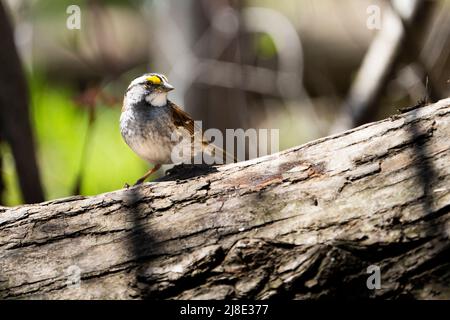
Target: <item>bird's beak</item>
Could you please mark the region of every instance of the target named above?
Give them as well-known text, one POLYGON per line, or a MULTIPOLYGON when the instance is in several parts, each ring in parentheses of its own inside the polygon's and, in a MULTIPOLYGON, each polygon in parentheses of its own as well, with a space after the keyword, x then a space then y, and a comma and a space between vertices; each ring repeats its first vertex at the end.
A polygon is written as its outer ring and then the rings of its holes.
POLYGON ((166 83, 163 85, 163 89, 167 92, 171 91, 175 88, 173 86, 168 83, 166 83))

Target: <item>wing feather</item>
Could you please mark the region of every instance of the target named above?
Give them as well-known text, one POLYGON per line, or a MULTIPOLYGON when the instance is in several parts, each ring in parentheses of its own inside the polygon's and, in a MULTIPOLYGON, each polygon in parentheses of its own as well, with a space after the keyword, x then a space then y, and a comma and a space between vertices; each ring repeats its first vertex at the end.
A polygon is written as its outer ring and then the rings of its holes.
POLYGON ((182 128, 186 129, 191 136, 193 140, 196 133, 201 133, 202 144, 203 150, 211 152, 211 149, 218 151, 222 154, 222 160, 224 157, 226 162, 228 158, 229 159, 233 159, 233 162, 237 162, 236 158, 228 153, 224 150, 214 145, 207 141, 203 137, 203 133, 199 127, 195 125, 194 120, 190 116, 190 115, 183 110, 178 106, 172 102, 168 100, 168 104, 172 112, 172 116, 176 127, 182 128))

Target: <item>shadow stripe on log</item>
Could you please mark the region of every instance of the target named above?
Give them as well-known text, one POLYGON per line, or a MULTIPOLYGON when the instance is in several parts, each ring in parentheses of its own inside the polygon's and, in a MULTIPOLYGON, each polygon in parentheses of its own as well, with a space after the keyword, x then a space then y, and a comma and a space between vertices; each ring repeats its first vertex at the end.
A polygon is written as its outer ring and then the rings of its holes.
POLYGON ((218 167, 216 171, 186 179, 177 179, 177 172, 168 180, 90 197, 74 197, 12 208, 0 208, 0 294, 1 298, 94 299, 152 299, 288 298, 373 297, 450 298, 450 243, 450 98, 431 105, 262 158, 218 167), (381 290, 367 290, 367 267, 373 263, 381 267, 381 290), (72 281, 79 275, 80 281, 72 281))

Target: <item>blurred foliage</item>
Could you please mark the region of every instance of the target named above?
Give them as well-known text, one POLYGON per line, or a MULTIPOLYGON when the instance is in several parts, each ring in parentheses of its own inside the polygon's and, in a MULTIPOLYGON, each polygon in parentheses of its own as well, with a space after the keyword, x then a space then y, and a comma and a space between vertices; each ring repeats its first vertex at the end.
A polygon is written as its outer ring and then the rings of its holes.
MULTIPOLYGON (((36 143, 38 150, 38 159, 47 200, 72 195, 78 174, 81 173, 81 195, 92 195, 120 188, 127 182, 132 183, 146 171, 147 165, 134 154, 125 144, 120 135, 119 128, 120 106, 112 106, 98 105, 95 112, 95 120, 92 125, 90 135, 87 139, 89 118, 88 110, 74 103, 74 91, 67 87, 47 84, 46 79, 36 73, 28 77, 31 95, 32 122, 36 136, 36 143), (82 162, 83 147, 87 140, 86 157, 82 162)), ((13 159, 8 148, 3 145, 4 167, 4 175, 6 186, 5 201, 7 205, 15 205, 21 203, 20 194, 17 183, 13 159)))
POLYGON ((275 57, 277 53, 277 50, 272 38, 267 34, 263 33, 258 35, 258 37, 255 37, 255 51, 258 56, 262 58, 269 59, 275 57))
MULTIPOLYGON (((60 16, 60 18, 65 19, 65 16, 61 16, 61 12, 65 12, 67 7, 71 5, 77 5, 83 8, 89 3, 89 0, 75 0, 77 1, 69 0, 61 0, 57 1, 51 0, 39 0, 33 4, 34 10, 35 15, 41 18, 51 16, 51 17, 60 16)), ((124 0, 102 0, 97 2, 105 6, 117 6, 130 7, 130 5, 139 6, 145 0, 122 1, 124 0)), ((95 2, 94 0, 90 2, 95 2)))
MULTIPOLYGON (((376 4, 383 8, 388 2, 381 0, 349 0, 343 1, 285 0, 276 2, 267 0, 229 1, 191 1, 186 7, 181 1, 123 0, 35 0, 8 0, 15 19, 17 44, 27 70, 34 70, 28 74, 31 101, 32 121, 35 133, 40 169, 47 200, 73 195, 79 176, 81 180, 79 194, 92 195, 121 188, 125 182, 132 183, 146 171, 149 165, 137 157, 125 144, 120 136, 119 125, 121 102, 105 105, 97 100, 94 120, 90 126, 90 107, 78 104, 76 97, 102 83, 114 98, 121 98, 129 81, 146 71, 159 71, 167 74, 177 89, 170 98, 192 113, 196 120, 208 121, 208 127, 227 128, 279 128, 281 150, 324 136, 334 121, 345 100, 366 51, 377 32, 366 28, 367 6, 376 4), (258 28, 251 34, 246 32, 245 24, 232 42, 222 25, 230 16, 230 12, 238 12, 247 7, 267 8, 287 18, 289 26, 296 30, 298 37, 276 39, 258 28), (298 64, 298 69, 293 69, 304 88, 302 95, 292 97, 269 85, 265 78, 251 68, 242 68, 242 75, 251 90, 244 91, 240 82, 230 83, 226 68, 214 70, 217 66, 258 67, 274 78, 282 65, 298 64), (67 9, 69 5, 80 5, 82 25, 80 30, 66 29, 67 9), (293 59, 292 51, 278 52, 277 46, 285 40, 287 45, 296 43, 302 48, 301 59, 293 59), (185 76, 187 62, 199 69, 206 78, 192 79, 185 76), (162 41, 178 54, 168 55, 162 41), (207 73, 202 66, 210 65, 207 73)), ((413 103, 422 93, 423 72, 412 72, 414 64, 405 60, 412 68, 401 66, 389 83, 389 88, 372 120, 380 119, 396 112, 396 108, 413 103)), ((441 87, 442 96, 448 96, 448 22, 449 13, 442 9, 434 33, 430 33, 431 45, 423 48, 424 56, 433 57, 431 74, 441 87)), ((5 204, 10 205, 21 203, 13 159, 7 145, 0 145, 3 162, 2 173, 6 183, 5 204)), ((450 1, 442 0, 446 7, 450 1)))

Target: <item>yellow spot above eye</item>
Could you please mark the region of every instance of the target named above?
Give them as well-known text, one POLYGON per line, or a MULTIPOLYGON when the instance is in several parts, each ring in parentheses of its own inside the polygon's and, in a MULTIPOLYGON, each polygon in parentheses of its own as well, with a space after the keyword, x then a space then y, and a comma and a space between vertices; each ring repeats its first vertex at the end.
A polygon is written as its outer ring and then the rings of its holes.
POLYGON ((147 81, 153 84, 159 85, 160 83, 161 85, 161 80, 158 76, 154 75, 152 76, 150 76, 146 78, 147 81))

